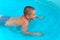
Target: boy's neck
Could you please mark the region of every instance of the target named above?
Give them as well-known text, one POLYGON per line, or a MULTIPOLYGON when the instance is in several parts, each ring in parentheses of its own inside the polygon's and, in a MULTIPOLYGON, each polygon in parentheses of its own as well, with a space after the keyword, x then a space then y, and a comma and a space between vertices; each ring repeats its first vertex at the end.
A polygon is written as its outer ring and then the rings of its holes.
POLYGON ((28 19, 25 15, 24 17, 25 19, 29 21, 31 19, 28 19))

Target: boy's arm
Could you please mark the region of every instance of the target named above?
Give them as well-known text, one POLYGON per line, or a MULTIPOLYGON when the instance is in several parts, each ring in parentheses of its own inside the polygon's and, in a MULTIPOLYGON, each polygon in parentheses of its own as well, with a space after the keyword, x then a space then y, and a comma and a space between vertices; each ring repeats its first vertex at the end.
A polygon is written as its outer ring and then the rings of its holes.
POLYGON ((43 35, 39 32, 28 32, 28 30, 26 29, 28 29, 26 25, 26 27, 24 26, 22 30, 24 34, 34 35, 41 36, 43 35))

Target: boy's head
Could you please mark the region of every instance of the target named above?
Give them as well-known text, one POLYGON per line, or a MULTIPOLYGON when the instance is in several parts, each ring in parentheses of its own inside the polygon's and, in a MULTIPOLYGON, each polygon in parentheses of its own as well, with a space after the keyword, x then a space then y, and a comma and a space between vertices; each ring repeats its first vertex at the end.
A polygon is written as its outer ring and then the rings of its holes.
POLYGON ((29 19, 34 19, 36 16, 35 9, 34 8, 30 6, 26 6, 24 10, 24 16, 25 16, 29 19))

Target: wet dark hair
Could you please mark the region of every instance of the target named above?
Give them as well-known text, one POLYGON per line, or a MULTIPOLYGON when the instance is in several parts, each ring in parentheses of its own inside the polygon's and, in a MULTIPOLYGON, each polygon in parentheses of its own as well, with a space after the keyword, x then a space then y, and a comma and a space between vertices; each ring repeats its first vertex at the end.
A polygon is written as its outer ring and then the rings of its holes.
POLYGON ((28 12, 28 11, 33 10, 35 10, 35 8, 31 6, 26 6, 24 9, 24 15, 30 14, 28 12))

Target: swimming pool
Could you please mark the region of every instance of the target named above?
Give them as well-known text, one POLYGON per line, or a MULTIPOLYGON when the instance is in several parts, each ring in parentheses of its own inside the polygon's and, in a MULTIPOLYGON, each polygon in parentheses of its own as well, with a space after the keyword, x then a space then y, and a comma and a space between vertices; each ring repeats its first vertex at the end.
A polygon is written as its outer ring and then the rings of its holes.
POLYGON ((60 40, 60 11, 59 7, 60 7, 58 4, 58 0, 57 1, 56 5, 55 2, 55 0, 51 1, 53 0, 32 0, 34 1, 30 0, 0 0, 0 14, 2 15, 6 15, 14 17, 16 17, 16 18, 22 15, 23 15, 23 11, 24 7, 30 5, 28 6, 32 6, 35 7, 36 11, 36 14, 37 16, 42 15, 45 17, 42 19, 31 20, 29 26, 28 24, 29 30, 27 31, 33 31, 34 33, 34 31, 38 32, 36 31, 44 33, 44 36, 43 37, 35 36, 26 35, 22 34, 21 30, 19 33, 19 30, 18 30, 14 28, 11 28, 14 30, 12 31, 10 27, 5 27, 4 25, 0 25, 0 40, 60 40))

